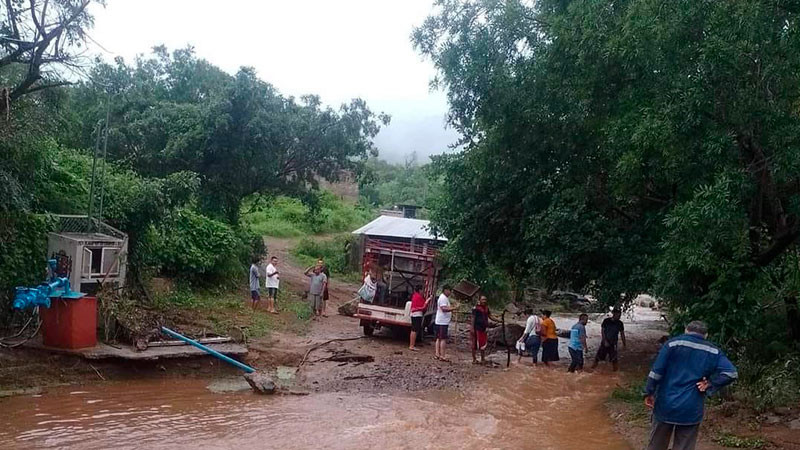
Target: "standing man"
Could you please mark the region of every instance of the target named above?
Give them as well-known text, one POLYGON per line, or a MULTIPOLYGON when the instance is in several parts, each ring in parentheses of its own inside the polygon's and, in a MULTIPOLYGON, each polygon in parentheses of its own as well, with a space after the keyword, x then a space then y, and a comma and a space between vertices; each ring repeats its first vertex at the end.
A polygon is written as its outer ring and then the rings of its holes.
POLYGON ((455 308, 451 307, 449 298, 451 294, 451 285, 445 285, 437 301, 437 310, 435 318, 435 332, 436 336, 435 347, 435 358, 442 361, 449 361, 446 357, 446 343, 448 336, 449 325, 451 320, 452 312, 455 308))
POLYGON ((737 370, 721 350, 707 340, 707 325, 700 321, 692 321, 685 327, 685 333, 669 340, 663 345, 649 373, 645 390, 645 405, 653 410, 652 421, 648 450, 667 450, 672 436, 673 438, 672 450, 693 450, 697 441, 699 426, 702 421, 705 397, 736 380, 738 376, 737 370))
POLYGON ((258 257, 252 257, 252 263, 249 270, 249 284, 251 295, 251 305, 253 309, 256 309, 260 301, 260 296, 259 291, 260 285, 259 280, 260 276, 258 266, 259 261, 260 261, 258 257))
POLYGON ((323 308, 323 295, 327 282, 327 277, 322 271, 322 267, 318 264, 306 269, 305 274, 310 278, 309 293, 309 301, 313 310, 315 315, 315 319, 322 316, 323 308))
POLYGON ((485 351, 488 341, 487 330, 489 321, 499 322, 496 318, 492 316, 488 306, 488 300, 486 296, 481 295, 478 302, 472 311, 473 318, 472 321, 472 328, 470 333, 473 364, 477 364, 476 353, 476 349, 480 351, 481 359, 480 363, 485 364, 485 351))
POLYGON ((317 265, 321 267, 321 272, 325 274, 327 280, 324 289, 322 297, 323 303, 323 311, 322 313, 323 317, 328 317, 326 313, 327 311, 327 302, 329 298, 329 293, 328 288, 330 280, 330 272, 322 257, 320 257, 317 262, 317 265))
POLYGON ((410 336, 409 350, 413 351, 417 351, 416 346, 417 336, 422 337, 422 327, 424 318, 424 314, 427 309, 429 302, 422 296, 422 286, 418 285, 415 287, 411 297, 411 306, 410 313, 412 325, 410 336))
POLYGON ((276 256, 272 256, 266 270, 266 285, 268 297, 267 304, 269 312, 274 314, 278 314, 275 308, 275 303, 279 286, 279 272, 277 269, 278 259, 276 256))
POLYGON ((545 366, 549 366, 551 362, 559 361, 558 344, 558 338, 555 323, 551 317, 552 312, 548 310, 543 310, 542 313, 543 317, 541 325, 542 343, 542 360, 545 366))
POLYGON ((586 329, 585 327, 588 322, 588 315, 584 313, 580 315, 577 323, 573 325, 570 331, 570 340, 568 344, 568 350, 571 358, 571 362, 567 372, 583 371, 584 363, 584 352, 587 348, 586 337, 586 329))
POLYGON ((615 308, 612 312, 612 317, 604 320, 601 325, 601 343, 597 351, 595 359, 591 369, 595 369, 598 365, 600 360, 605 360, 607 356, 612 365, 614 371, 618 371, 618 348, 617 350, 618 339, 621 335, 623 348, 626 348, 626 340, 623 323, 620 319, 621 315, 621 309, 615 308))
MULTIPOLYGON (((534 313, 532 308, 526 308, 525 313, 529 315, 524 332, 519 342, 524 343, 525 350, 529 352, 529 354, 532 358, 533 365, 537 365, 538 361, 538 355, 541 344, 541 325, 542 321, 540 317, 534 313)), ((520 356, 518 362, 521 360, 522 354, 520 351, 520 356)))

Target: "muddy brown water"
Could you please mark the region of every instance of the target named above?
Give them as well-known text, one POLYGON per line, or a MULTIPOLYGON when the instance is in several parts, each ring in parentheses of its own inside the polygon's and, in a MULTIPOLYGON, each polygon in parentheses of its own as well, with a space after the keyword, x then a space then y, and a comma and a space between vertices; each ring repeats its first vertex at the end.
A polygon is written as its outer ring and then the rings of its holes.
POLYGON ((60 388, 41 395, 21 396, 0 400, 0 448, 12 449, 78 448, 82 449, 269 448, 295 449, 310 448, 449 448, 472 449, 502 448, 573 449, 628 449, 627 443, 614 432, 603 403, 618 380, 611 374, 567 374, 562 371, 512 366, 510 371, 495 371, 463 392, 445 390, 404 395, 363 395, 356 393, 322 393, 301 397, 285 396, 263 397, 247 392, 216 394, 206 389, 208 382, 200 380, 170 380, 111 383, 93 386, 60 388))

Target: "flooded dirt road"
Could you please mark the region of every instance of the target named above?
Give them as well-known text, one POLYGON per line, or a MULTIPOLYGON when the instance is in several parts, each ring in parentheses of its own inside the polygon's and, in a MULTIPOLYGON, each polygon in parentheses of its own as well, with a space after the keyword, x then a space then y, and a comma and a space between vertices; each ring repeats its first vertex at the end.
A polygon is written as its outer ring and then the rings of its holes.
POLYGON ((269 448, 367 448, 379 445, 383 448, 452 448, 625 449, 630 447, 614 432, 603 405, 604 400, 617 381, 615 376, 607 373, 567 375, 563 371, 512 366, 511 370, 485 377, 463 392, 444 390, 404 395, 359 394, 329 392, 300 397, 286 396, 264 397, 248 392, 216 394, 206 389, 207 382, 200 380, 171 380, 116 383, 79 388, 73 387, 58 388, 44 395, 16 397, 0 400, 0 442, 3 449, 78 448, 82 449, 269 448))

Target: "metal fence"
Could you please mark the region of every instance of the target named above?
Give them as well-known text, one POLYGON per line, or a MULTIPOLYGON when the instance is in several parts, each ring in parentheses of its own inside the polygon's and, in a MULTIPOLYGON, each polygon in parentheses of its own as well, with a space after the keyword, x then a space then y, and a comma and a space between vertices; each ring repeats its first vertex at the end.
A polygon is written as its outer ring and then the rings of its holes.
POLYGON ((93 217, 91 218, 85 215, 53 215, 58 222, 56 232, 63 233, 100 233, 120 239, 125 239, 127 234, 93 217))

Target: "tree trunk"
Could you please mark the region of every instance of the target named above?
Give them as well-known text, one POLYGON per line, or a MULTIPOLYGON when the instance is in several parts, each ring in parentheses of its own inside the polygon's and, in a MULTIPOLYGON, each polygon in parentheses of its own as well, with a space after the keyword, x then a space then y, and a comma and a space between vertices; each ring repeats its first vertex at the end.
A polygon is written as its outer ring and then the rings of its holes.
POLYGON ((788 331, 790 337, 794 343, 800 343, 800 308, 798 305, 798 298, 794 295, 789 295, 784 297, 784 302, 785 306, 788 331))

